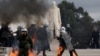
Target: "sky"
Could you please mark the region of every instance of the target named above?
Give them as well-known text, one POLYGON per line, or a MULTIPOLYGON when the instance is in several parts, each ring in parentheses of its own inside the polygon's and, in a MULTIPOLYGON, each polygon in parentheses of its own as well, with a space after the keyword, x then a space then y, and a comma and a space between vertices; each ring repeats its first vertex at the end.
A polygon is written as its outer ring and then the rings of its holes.
MULTIPOLYGON (((100 0, 67 0, 65 1, 72 2, 74 3, 76 7, 80 7, 80 6, 84 8, 84 10, 88 12, 91 17, 96 21, 100 20, 99 17, 100 19, 100 0)), ((59 3, 63 0, 54 0, 58 3, 59 3)))

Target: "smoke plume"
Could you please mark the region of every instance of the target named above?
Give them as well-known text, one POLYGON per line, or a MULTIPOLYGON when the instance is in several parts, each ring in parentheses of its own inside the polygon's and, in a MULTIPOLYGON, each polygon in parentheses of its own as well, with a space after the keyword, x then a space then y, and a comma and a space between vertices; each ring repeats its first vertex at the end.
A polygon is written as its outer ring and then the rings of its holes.
POLYGON ((33 15, 38 17, 42 16, 43 17, 48 9, 48 7, 49 7, 47 2, 49 1, 45 0, 0 0, 0 22, 2 23, 3 22, 7 22, 12 23, 13 22, 17 22, 21 20, 27 23, 31 20, 30 15, 33 15), (20 14, 21 15, 25 18, 18 18, 20 14))

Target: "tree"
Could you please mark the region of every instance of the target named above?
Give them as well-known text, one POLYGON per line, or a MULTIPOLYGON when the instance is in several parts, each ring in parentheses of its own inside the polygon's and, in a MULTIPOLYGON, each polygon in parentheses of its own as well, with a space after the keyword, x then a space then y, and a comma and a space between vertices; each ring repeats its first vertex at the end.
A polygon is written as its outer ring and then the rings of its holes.
POLYGON ((93 19, 89 16, 88 12, 84 11, 85 10, 81 7, 77 8, 74 6, 74 3, 71 3, 66 1, 62 1, 58 6, 60 9, 61 15, 62 25, 66 27, 67 29, 67 26, 65 25, 70 24, 71 26, 73 40, 73 44, 76 44, 78 41, 79 45, 78 44, 79 48, 86 48, 88 45, 89 40, 90 42, 92 28, 93 26, 93 19))

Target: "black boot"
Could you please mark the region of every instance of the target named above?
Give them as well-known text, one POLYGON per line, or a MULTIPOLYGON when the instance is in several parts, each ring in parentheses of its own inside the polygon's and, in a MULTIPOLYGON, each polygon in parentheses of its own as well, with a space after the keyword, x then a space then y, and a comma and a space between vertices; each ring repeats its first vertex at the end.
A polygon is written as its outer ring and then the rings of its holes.
POLYGON ((43 50, 43 56, 46 56, 45 50, 43 50))
POLYGON ((51 51, 51 49, 47 49, 50 51, 51 51))
POLYGON ((43 56, 46 56, 46 54, 43 54, 43 56))

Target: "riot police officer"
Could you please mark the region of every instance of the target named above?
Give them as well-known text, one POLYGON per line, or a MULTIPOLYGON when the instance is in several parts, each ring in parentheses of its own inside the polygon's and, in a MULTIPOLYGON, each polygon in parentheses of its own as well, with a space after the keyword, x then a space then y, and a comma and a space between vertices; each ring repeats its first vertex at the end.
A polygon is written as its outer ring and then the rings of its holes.
POLYGON ((18 37, 17 39, 19 40, 19 55, 17 56, 28 56, 28 50, 31 49, 31 51, 33 46, 32 45, 32 39, 28 36, 27 31, 27 29, 23 29, 22 28, 21 33, 18 37))

